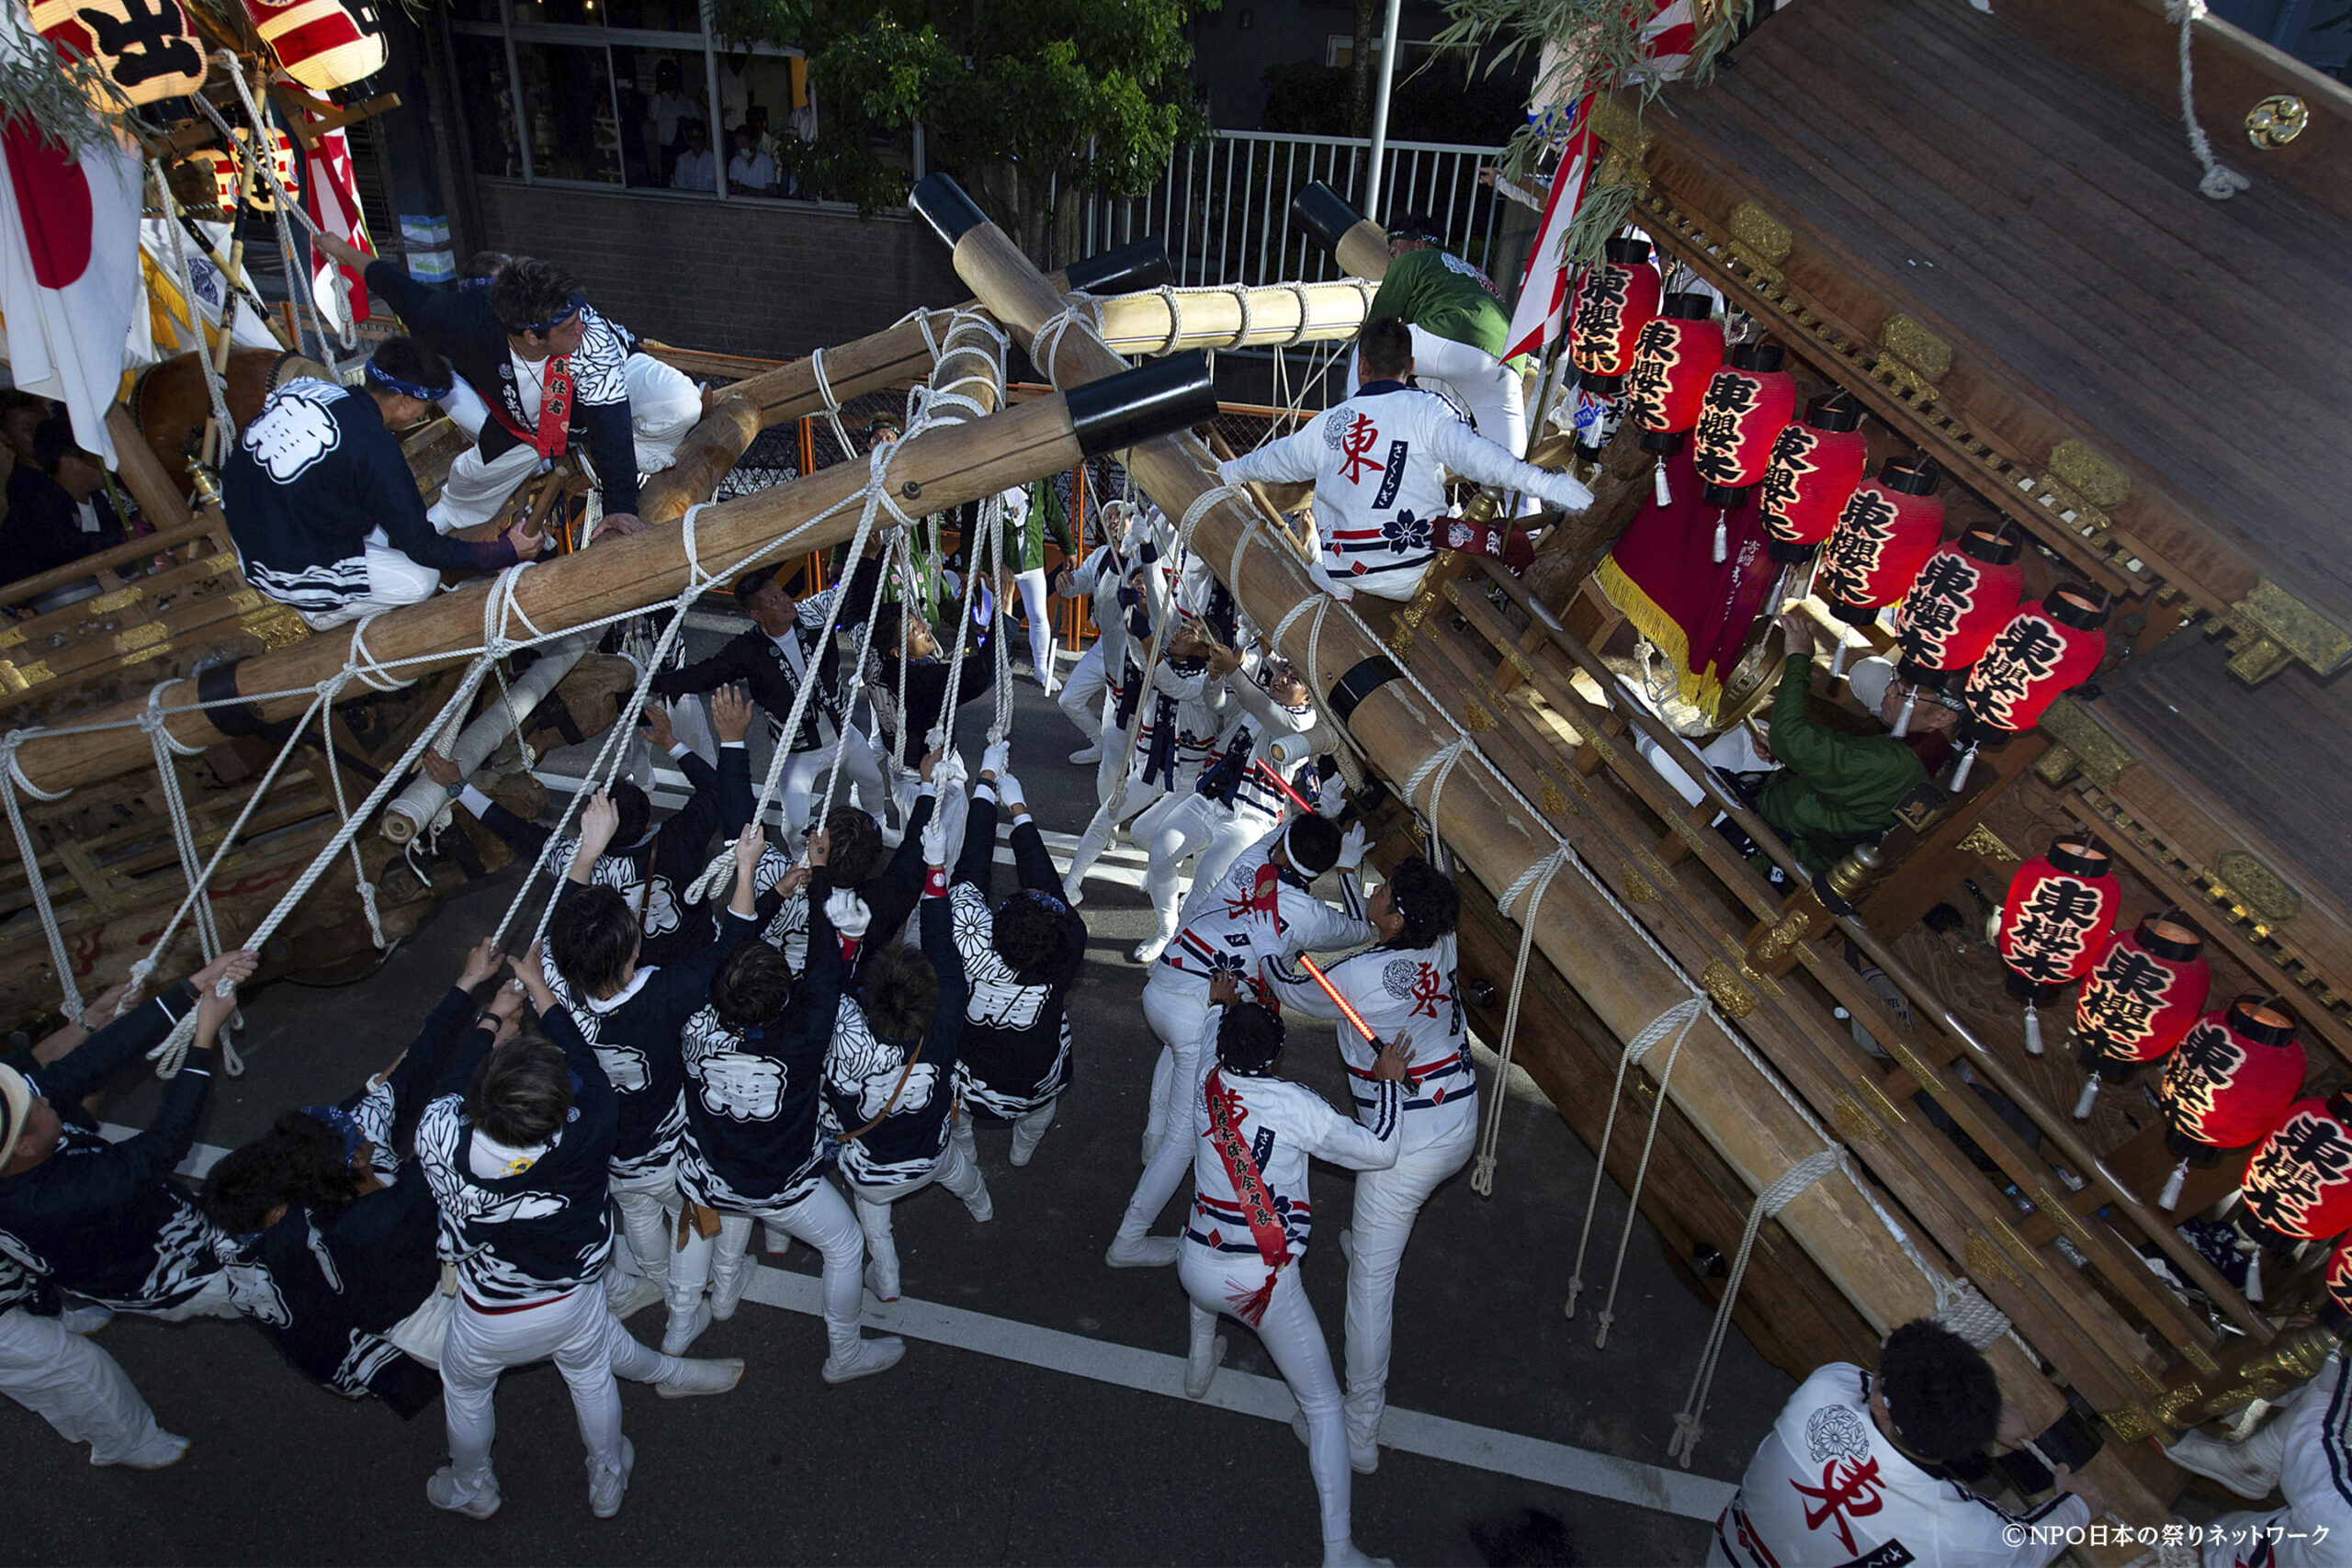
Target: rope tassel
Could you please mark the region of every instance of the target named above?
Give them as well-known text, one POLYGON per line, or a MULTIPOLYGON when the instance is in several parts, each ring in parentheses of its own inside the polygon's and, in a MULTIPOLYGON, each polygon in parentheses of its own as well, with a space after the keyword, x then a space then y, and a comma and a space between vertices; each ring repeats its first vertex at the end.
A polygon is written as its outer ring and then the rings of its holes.
POLYGON ((1705 1010, 1703 998, 1694 995, 1667 1010, 1627 1043, 1617 1070, 1600 1140, 1597 1145, 1594 1179, 1589 1195, 1564 1314, 1573 1320, 1584 1284, 1582 1274, 1600 1190, 1607 1179, 1607 1155, 1629 1071, 1671 1032, 1674 1040, 1660 1077, 1656 1106, 1628 1201, 1628 1214, 1612 1272, 1608 1303, 1600 1315, 1596 1348, 1605 1348, 1618 1282, 1658 1126, 1665 1107, 1673 1067, 1690 1027, 1705 1010))

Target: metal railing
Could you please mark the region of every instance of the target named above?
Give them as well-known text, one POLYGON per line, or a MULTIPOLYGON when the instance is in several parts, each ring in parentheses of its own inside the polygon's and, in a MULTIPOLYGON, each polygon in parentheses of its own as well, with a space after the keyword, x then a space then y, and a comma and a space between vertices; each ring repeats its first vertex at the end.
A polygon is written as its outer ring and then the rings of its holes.
MULTIPOLYGON (((1165 175, 1142 197, 1123 198, 1091 190, 1081 197, 1078 254, 1089 254, 1154 233, 1164 236, 1179 286, 1326 281, 1339 276, 1329 254, 1290 222, 1289 203, 1295 191, 1318 179, 1351 200, 1361 201, 1370 160, 1368 139, 1221 130, 1173 152, 1165 175)), ((1390 214, 1428 214, 1444 227, 1450 248, 1487 270, 1509 298, 1518 283, 1516 257, 1498 254, 1509 202, 1477 181, 1478 164, 1498 161, 1503 150, 1493 146, 1391 141, 1383 159, 1384 209, 1390 214)))

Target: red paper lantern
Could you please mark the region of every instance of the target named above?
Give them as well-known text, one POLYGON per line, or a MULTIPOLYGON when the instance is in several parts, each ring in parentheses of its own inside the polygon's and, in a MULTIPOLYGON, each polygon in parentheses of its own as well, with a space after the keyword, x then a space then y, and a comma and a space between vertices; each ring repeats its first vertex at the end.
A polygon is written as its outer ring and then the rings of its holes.
POLYGON ((1812 399, 1803 418, 1786 426, 1773 445, 1760 489, 1759 501, 1770 536, 1770 549, 1773 558, 1791 564, 1807 561, 1834 528, 1844 503, 1867 473, 1867 441, 1860 430, 1862 411, 1851 395, 1840 389, 1812 399))
POLYGON ((2074 1115, 2086 1119, 2102 1081, 2126 1081, 2139 1066, 2168 1054, 2195 1022, 2204 1006, 2211 986, 2211 968, 2202 955, 2203 939, 2195 928, 2151 914, 2132 932, 2119 932, 2108 944, 2084 981, 2075 1013, 2075 1038, 2089 1075, 2074 1115))
POLYGON ((2352 1342, 2352 1235, 2336 1242, 2322 1280, 2324 1293, 2317 1304, 2317 1316, 2322 1324, 2343 1339, 2352 1342))
POLYGON ((2241 1148, 2264 1137, 2278 1122, 2301 1089, 2307 1064, 2297 1040, 2297 1025, 2290 1011, 2245 996, 2226 1009, 2207 1014, 2187 1032, 2165 1065, 2157 1088, 2172 1131, 2198 1151, 2241 1148))
POLYGON ((1628 414, 1640 427, 1643 448, 1663 454, 1679 451, 1698 419, 1710 380, 1724 362, 1724 327, 1713 319, 1714 298, 1704 293, 1690 292, 1665 296, 1661 314, 1641 328, 1624 392, 1628 414))
POLYGON ((1694 432, 1694 467, 1703 485, 1702 498, 1707 505, 1728 509, 1745 505, 1762 479, 1779 436, 1795 415, 1795 382, 1781 367, 1785 353, 1777 344, 1743 344, 1732 348, 1727 364, 1708 383, 1694 432))
POLYGON ((1637 334, 1658 314, 1662 285, 1657 270, 1648 263, 1652 247, 1645 241, 1616 237, 1604 243, 1604 265, 1589 270, 1580 282, 1568 323, 1571 362, 1579 372, 1581 388, 1600 397, 1619 394, 1632 365, 1637 334))
POLYGON ((31 24, 60 51, 86 59, 101 70, 130 104, 141 105, 193 93, 202 85, 208 71, 203 45, 179 0, 33 0, 31 24))
POLYGON ((2017 564, 2023 545, 2007 529, 1985 525, 1971 528, 1957 539, 1939 545, 1924 564, 1899 608, 1894 629, 1902 654, 1900 678, 1915 683, 1939 683, 1940 678, 1973 665, 2013 615, 2021 596, 2021 572, 2017 564))
POLYGON ((2105 656, 2107 606, 2096 591, 2075 583, 2054 588, 2044 600, 2027 604, 1997 633, 1970 671, 1963 693, 1968 716, 1963 728, 1972 744, 1995 735, 2005 737, 2031 729, 2053 699, 2089 678, 2105 656))
POLYGON ((2009 989, 2025 998, 2024 1020, 2027 1050, 2035 1056, 2043 1054, 2038 1008, 2090 970, 2114 924, 2121 892, 2108 852, 2092 840, 2055 841, 2045 853, 2021 865, 2012 881, 2002 916, 1998 942, 2009 989))
POLYGON ((1944 504, 1935 492, 1941 472, 1931 458, 1889 458, 1876 479, 1865 479, 1846 501, 1825 550, 1818 592, 1838 619, 1857 626, 1872 621, 1880 609, 1902 599, 1938 545, 1944 523, 1944 504))
POLYGON ((289 77, 315 92, 326 92, 361 81, 384 67, 388 48, 378 9, 367 0, 245 0, 262 41, 268 44, 289 77))
POLYGON ((2238 1229, 2252 1235, 2245 1218, 2274 1235, 2298 1241, 2326 1240, 2352 1228, 2352 1101, 2340 1092, 2325 1100, 2311 1099, 2295 1103, 2256 1150, 2240 1184, 2245 1210, 2238 1229))

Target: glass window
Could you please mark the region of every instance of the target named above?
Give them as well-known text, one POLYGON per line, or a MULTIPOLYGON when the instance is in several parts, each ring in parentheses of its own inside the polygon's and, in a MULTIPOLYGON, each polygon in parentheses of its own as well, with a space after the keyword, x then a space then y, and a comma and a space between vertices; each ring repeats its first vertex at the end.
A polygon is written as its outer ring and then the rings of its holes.
POLYGON ((452 19, 461 21, 475 21, 497 24, 503 21, 499 0, 449 0, 449 13, 452 19))
POLYGON ((600 19, 613 27, 699 33, 702 29, 700 8, 695 0, 584 0, 594 9, 589 20, 600 19))
POLYGON ((792 150, 797 138, 813 135, 814 124, 807 86, 804 59, 740 53, 720 55, 717 61, 721 125, 727 139, 729 194, 763 197, 799 195, 792 150))
POLYGON ((475 172, 485 175, 521 178, 526 175, 519 149, 514 98, 503 39, 458 32, 451 37, 457 79, 467 85, 460 96, 475 172))
POLYGON ((518 41, 514 47, 527 113, 534 173, 539 178, 621 184, 621 144, 611 77, 605 49, 518 41))
MULTIPOLYGON (((628 186, 640 188, 673 186, 679 160, 690 152, 697 127, 717 164, 727 156, 710 134, 706 62, 701 51, 622 47, 612 51, 625 132, 623 140, 628 186)), ((689 188, 715 189, 715 179, 703 179, 698 162, 689 167, 689 188)))

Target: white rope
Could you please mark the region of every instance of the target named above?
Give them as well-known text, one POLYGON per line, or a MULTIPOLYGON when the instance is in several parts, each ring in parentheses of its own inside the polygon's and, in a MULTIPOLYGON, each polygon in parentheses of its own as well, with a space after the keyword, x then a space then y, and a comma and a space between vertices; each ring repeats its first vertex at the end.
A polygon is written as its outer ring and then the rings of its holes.
POLYGON ((36 845, 26 826, 18 798, 20 790, 46 803, 64 799, 67 791, 50 792, 32 784, 18 764, 17 752, 23 740, 34 732, 20 729, 9 731, 0 741, 0 760, 5 760, 6 785, 0 785, 0 795, 22 860, 61 989, 61 1010, 71 1022, 81 1022, 85 1002, 74 981, 72 964, 51 901, 36 845))
MULTIPOLYGON (((464 713, 487 673, 489 660, 485 655, 476 659, 464 680, 433 722, 421 730, 399 760, 381 778, 357 812, 349 814, 327 845, 319 852, 268 915, 249 933, 242 947, 256 951, 265 945, 354 839, 359 830, 403 781, 436 732, 455 714, 464 713)), ((158 1077, 174 1077, 183 1064, 196 1028, 196 1010, 191 1009, 147 1055, 157 1063, 158 1077)), ((223 977, 215 993, 225 998, 235 990, 223 977)), ((345 676, 357 672, 346 664, 345 676)))
MULTIPOLYGON (((187 309, 196 352, 219 437, 214 461, 221 461, 238 429, 226 405, 224 385, 210 345, 205 341, 202 315, 180 225, 181 209, 171 192, 161 161, 151 165, 157 201, 184 302, 187 309)), ((219 331, 223 337, 230 336, 234 315, 241 304, 232 281, 223 276, 222 310, 219 331)))
POLYGON ((1239 314, 1239 326, 1227 345, 1230 349, 1240 349, 1253 330, 1253 310, 1250 288, 1246 286, 1235 285, 1230 288, 1239 314))
POLYGON ((1506 917, 1524 894, 1529 899, 1521 919, 1521 933, 1498 1051, 1498 1065, 1495 1083, 1486 1104, 1471 1181, 1472 1188, 1480 1197, 1491 1197, 1503 1108, 1507 1099, 1505 1084, 1511 1064, 1523 993, 1542 899, 1558 873, 1569 861, 1565 850, 1556 850, 1523 871, 1506 891, 1498 908, 1506 917))
POLYGON ((1751 1209, 1684 1407, 1674 1417, 1674 1434, 1668 1451, 1686 1469, 1690 1467, 1702 1430, 1701 1420, 1723 1346, 1730 1332, 1735 1303, 1762 1223, 1777 1214, 1824 1176, 1844 1165, 1845 1150, 1834 1144, 1790 1168, 1759 1192, 1751 1209))
POLYGON ((1298 305, 1299 319, 1296 329, 1283 346, 1293 347, 1304 341, 1309 326, 1309 297, 1306 285, 1295 280, 1281 285, 1292 293, 1298 305))
POLYGON ((1098 303, 1083 294, 1073 297, 1061 311, 1047 319, 1031 337, 1028 347, 1032 364, 1047 377, 1048 381, 1057 384, 1057 375, 1054 367, 1063 336, 1073 322, 1083 323, 1099 341, 1100 310, 1098 303))
POLYGON ((1972 1281, 1963 1278, 1940 1282, 1935 1320, 1982 1351, 2011 1330, 2010 1319, 1980 1292, 1972 1281))
MULTIPOLYGON (((243 148, 248 170, 271 191, 274 226, 288 276, 288 296, 297 316, 297 351, 300 352, 300 326, 306 316, 319 343, 321 355, 339 380, 345 370, 334 351, 337 343, 347 351, 356 346, 356 326, 348 304, 349 285, 339 264, 330 273, 340 307, 336 331, 332 339, 317 306, 309 245, 296 246, 291 224, 297 220, 314 238, 321 231, 294 202, 275 171, 270 122, 259 108, 243 73, 242 62, 233 51, 222 50, 214 56, 229 74, 254 130, 252 142, 243 148)), ((227 151, 233 158, 241 146, 227 121, 209 100, 197 94, 193 100, 222 133, 227 151)))
MULTIPOLYGON (((348 842, 356 891, 363 908, 374 946, 380 952, 390 948, 382 926, 375 890, 368 878, 356 836, 348 842)), ((326 763, 332 793, 338 814, 350 823, 349 807, 340 773, 337 748, 333 732, 333 698, 320 716, 320 743, 326 763)), ((486 654, 481 657, 492 671, 498 670, 497 657, 486 654)), ((462 709, 456 717, 461 723, 466 715, 462 709)), ((503 674, 500 681, 503 694, 504 689, 503 674)), ((428 744, 433 731, 427 730, 428 744)), ((241 1069, 232 1068, 232 1075, 241 1069)))
POLYGON ((369 687, 378 692, 390 692, 401 689, 413 682, 390 677, 390 668, 379 661, 367 645, 367 636, 373 623, 390 611, 378 610, 360 618, 354 626, 347 646, 345 668, 369 687))
POLYGON ((1702 997, 1692 995, 1662 1012, 1624 1047, 1613 1082, 1600 1141, 1596 1148, 1596 1165, 1564 1310, 1565 1315, 1573 1320, 1584 1284, 1583 1269, 1600 1188, 1607 1179, 1607 1153, 1623 1100, 1625 1077, 1670 1032, 1674 1040, 1662 1070, 1650 1124, 1629 1195, 1626 1222, 1620 1242, 1607 1302, 1600 1314, 1596 1348, 1603 1349, 1613 1316, 1614 1297, 1659 1123, 1668 1101, 1668 1089, 1675 1063, 1691 1024, 1706 1010, 1702 997))
POLYGON ((2207 15, 2207 0, 2165 0, 2165 17, 2177 24, 2178 77, 2182 116, 2190 151, 2204 172, 2198 187, 2202 195, 2216 200, 2225 200, 2250 186, 2249 177, 2220 163, 2196 114, 2192 59, 2192 39, 2196 22, 2207 15))
POLYGON ((1162 357, 1175 351, 1182 335, 1182 314, 1180 293, 1172 285, 1162 285, 1157 291, 1169 311, 1170 322, 1167 337, 1159 348, 1153 352, 1152 357, 1162 357))
POLYGON ((1440 799, 1444 786, 1461 758, 1470 749, 1467 736, 1461 737, 1425 758, 1408 777, 1404 791, 1407 803, 1412 805, 1422 783, 1432 782, 1426 812, 1434 831, 1440 799))
MULTIPOLYGON (((204 893, 195 840, 195 833, 178 778, 175 757, 201 755, 202 749, 186 744, 172 734, 159 708, 164 684, 160 682, 151 692, 141 728, 149 737, 175 849, 191 894, 195 898, 200 948, 207 963, 219 956, 220 947, 215 913, 209 892, 204 893)), ((134 964, 133 977, 143 988, 153 969, 151 963, 142 975, 134 964)))
MULTIPOLYGON (((820 347, 811 351, 810 361, 816 389, 824 404, 824 412, 844 457, 854 454, 854 446, 842 422, 840 402, 831 387, 824 367, 824 350, 820 347)), ((931 344, 927 321, 924 330, 927 344, 931 346, 935 363, 937 355, 936 344, 931 344)))
MULTIPOLYGON (((205 889, 237 842, 244 828, 271 790, 282 770, 300 745, 301 736, 313 716, 327 708, 349 677, 340 672, 318 683, 312 705, 298 720, 234 821, 221 838, 211 857, 192 883, 190 890, 144 957, 131 964, 130 978, 143 989, 147 988, 163 955, 175 939, 180 925, 198 902, 199 889, 205 889)), ((157 712, 168 711, 155 704, 157 712)))

